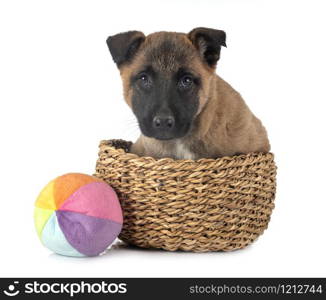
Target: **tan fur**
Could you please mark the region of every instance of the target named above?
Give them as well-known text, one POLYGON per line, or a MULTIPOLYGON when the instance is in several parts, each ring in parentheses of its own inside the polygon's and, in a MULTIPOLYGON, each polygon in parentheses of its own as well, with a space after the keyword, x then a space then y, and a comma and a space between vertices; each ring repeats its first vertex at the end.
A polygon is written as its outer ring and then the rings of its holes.
MULTIPOLYGON (((191 131, 184 137, 179 139, 166 141, 158 140, 141 135, 133 145, 131 151, 141 156, 150 156, 158 158, 169 157, 176 159, 187 159, 214 158, 252 152, 268 152, 270 147, 266 131, 259 119, 254 116, 238 92, 216 74, 214 70, 210 68, 202 62, 200 54, 185 34, 160 32, 147 36, 131 63, 121 67, 120 71, 123 83, 124 95, 127 104, 131 107, 132 90, 129 85, 129 80, 132 75, 140 71, 145 62, 146 54, 160 45, 167 35, 180 45, 180 51, 184 51, 187 55, 187 66, 202 77, 202 87, 199 93, 199 107, 191 131)), ((173 57, 158 55, 153 54, 152 66, 160 71, 166 72, 166 76, 179 67, 173 57)))

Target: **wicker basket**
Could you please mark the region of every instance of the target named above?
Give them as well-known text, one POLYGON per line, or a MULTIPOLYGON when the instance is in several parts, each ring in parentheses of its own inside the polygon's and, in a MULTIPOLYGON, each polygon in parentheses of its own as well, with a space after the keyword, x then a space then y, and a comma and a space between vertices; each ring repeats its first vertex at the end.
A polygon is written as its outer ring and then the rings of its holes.
POLYGON ((274 200, 276 185, 276 166, 271 153, 256 153, 216 159, 184 160, 174 160, 170 158, 156 159, 149 157, 141 157, 128 152, 132 143, 121 140, 101 141, 95 175, 110 184, 116 190, 122 206, 124 217, 123 228, 119 238, 127 243, 146 248, 159 248, 171 251, 179 250, 200 252, 211 251, 227 251, 243 248, 254 241, 267 227, 274 205, 274 200))

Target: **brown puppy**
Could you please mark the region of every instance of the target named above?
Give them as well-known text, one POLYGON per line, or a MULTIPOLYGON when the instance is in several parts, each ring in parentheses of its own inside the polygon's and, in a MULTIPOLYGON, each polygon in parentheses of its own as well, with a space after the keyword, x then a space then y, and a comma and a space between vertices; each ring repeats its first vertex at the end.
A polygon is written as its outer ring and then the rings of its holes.
POLYGON ((150 156, 158 158, 169 157, 176 159, 187 159, 214 158, 252 152, 268 152, 270 147, 266 131, 259 119, 254 116, 238 92, 222 79, 215 74, 215 68, 220 56, 221 46, 226 46, 225 42, 226 36, 223 31, 205 28, 195 28, 188 34, 169 32, 158 32, 145 36, 142 32, 134 31, 118 34, 107 39, 107 43, 112 56, 120 71, 123 83, 124 96, 127 103, 136 115, 142 134, 132 147, 131 152, 144 156, 150 156))

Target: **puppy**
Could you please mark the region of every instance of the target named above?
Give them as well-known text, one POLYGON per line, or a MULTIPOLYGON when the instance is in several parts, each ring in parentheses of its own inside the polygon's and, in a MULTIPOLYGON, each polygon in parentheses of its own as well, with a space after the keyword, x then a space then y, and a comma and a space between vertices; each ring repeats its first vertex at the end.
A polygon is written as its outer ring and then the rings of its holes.
POLYGON ((266 131, 259 119, 254 116, 238 92, 215 73, 216 66, 220 56, 221 47, 226 47, 226 35, 224 31, 206 28, 195 28, 187 34, 171 32, 158 32, 146 36, 140 31, 131 31, 111 36, 106 40, 113 59, 119 68, 123 84, 124 98, 137 118, 140 129, 142 134, 132 147, 130 151, 141 156, 151 156, 157 158, 170 157, 176 159, 216 158, 254 152, 268 152, 270 147, 266 131))

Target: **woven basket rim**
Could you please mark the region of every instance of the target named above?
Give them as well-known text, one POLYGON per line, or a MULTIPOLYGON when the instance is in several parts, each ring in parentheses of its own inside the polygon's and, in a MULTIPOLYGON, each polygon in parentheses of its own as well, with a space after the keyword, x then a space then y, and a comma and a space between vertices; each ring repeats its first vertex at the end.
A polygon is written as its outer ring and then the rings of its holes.
POLYGON ((120 158, 125 156, 130 162, 140 162, 161 165, 169 163, 170 164, 174 163, 178 165, 190 164, 194 166, 196 165, 209 164, 219 165, 224 166, 228 163, 233 163, 236 161, 242 161, 246 160, 250 166, 250 160, 253 164, 258 160, 274 160, 274 152, 250 152, 250 153, 231 156, 224 156, 216 159, 210 158, 201 158, 196 160, 188 159, 175 159, 167 157, 163 158, 156 158, 148 156, 139 156, 136 154, 124 151, 125 149, 115 146, 116 143, 122 144, 128 148, 133 144, 133 142, 120 139, 112 139, 108 140, 101 140, 99 147, 108 147, 111 151, 115 151, 119 154, 120 158))

